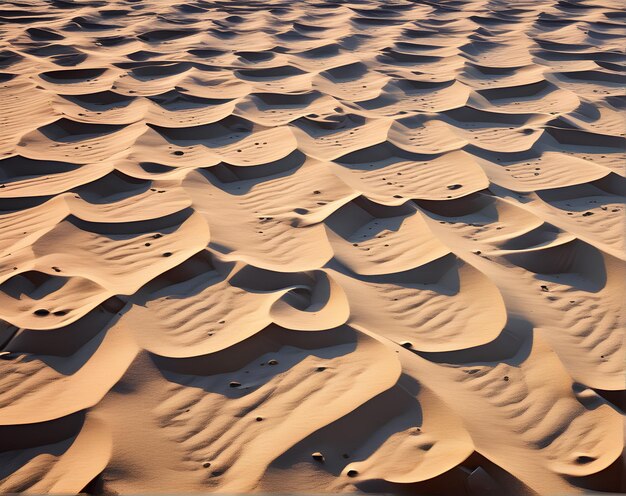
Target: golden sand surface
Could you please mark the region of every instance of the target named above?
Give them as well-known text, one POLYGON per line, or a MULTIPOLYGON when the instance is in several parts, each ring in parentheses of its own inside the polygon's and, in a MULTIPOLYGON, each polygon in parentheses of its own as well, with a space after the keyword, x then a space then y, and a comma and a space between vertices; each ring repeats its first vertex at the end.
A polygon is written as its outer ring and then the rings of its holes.
POLYGON ((625 83, 626 7, 619 0, 239 0, 4 0, 0 5, 0 492, 65 493, 352 493, 459 496, 558 495, 626 491, 624 447, 625 340, 625 83))

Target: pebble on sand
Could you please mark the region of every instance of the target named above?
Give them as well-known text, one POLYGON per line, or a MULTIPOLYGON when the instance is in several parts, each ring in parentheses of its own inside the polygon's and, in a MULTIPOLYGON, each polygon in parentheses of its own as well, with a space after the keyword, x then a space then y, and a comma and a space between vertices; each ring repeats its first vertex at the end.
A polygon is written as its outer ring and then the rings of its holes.
POLYGON ((325 459, 323 455, 319 452, 316 452, 311 455, 314 460, 319 462, 322 463, 326 460, 325 459))

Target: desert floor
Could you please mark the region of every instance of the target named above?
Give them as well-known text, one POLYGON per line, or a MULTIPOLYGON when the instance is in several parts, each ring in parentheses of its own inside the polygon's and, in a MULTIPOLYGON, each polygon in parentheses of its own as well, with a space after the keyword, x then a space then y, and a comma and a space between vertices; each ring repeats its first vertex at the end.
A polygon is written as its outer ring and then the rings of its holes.
POLYGON ((374 493, 453 496, 558 495, 626 491, 624 446, 625 374, 625 126, 626 8, 620 0, 366 0, 356 1, 4 0, 0 6, 0 492, 67 493, 241 492, 374 493))

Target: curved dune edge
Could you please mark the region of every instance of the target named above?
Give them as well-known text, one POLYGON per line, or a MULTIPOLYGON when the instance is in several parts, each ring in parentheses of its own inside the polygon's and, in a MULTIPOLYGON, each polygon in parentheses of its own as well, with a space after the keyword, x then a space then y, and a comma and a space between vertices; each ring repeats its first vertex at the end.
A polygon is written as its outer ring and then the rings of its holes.
POLYGON ((424 351, 450 351, 482 345, 492 341, 499 335, 507 320, 506 309, 497 287, 479 271, 451 256, 446 256, 418 269, 392 274, 362 278, 336 274, 337 279, 346 288, 352 312, 351 322, 370 329, 387 338, 406 347, 424 351))
POLYGON ((292 294, 293 290, 287 293, 273 304, 269 313, 274 323, 283 327, 300 330, 322 330, 337 327, 345 323, 350 315, 350 305, 342 286, 324 272, 320 272, 312 283, 295 289, 305 290, 307 293, 286 299, 292 294))
POLYGON ((623 423, 622 415, 603 402, 602 398, 590 390, 572 389, 570 377, 549 345, 540 338, 509 331, 511 335, 518 334, 510 343, 512 355, 498 362, 486 363, 468 366, 455 363, 447 363, 450 357, 442 356, 439 364, 423 360, 402 359, 402 363, 411 363, 405 373, 422 379, 427 387, 434 388, 450 380, 448 373, 462 383, 475 383, 471 393, 459 398, 456 387, 445 391, 440 388, 441 398, 459 414, 472 438, 477 451, 507 470, 537 492, 551 494, 570 490, 562 475, 581 477, 598 472, 608 467, 622 455, 623 443, 615 433, 621 431, 623 423), (510 436, 504 432, 513 427, 511 419, 528 423, 529 429, 513 443, 497 444, 492 442, 493 435, 510 436), (503 407, 488 426, 481 423, 479 412, 482 404, 478 396, 503 407), (543 450, 530 459, 524 452, 536 443, 542 444, 543 450), (552 390, 551 397, 558 398, 555 402, 544 402, 542 387, 552 390), (544 381, 547 368, 553 375, 549 384, 544 381), (505 382, 507 387, 497 387, 496 384, 505 382), (536 478, 539 472, 544 474, 541 478, 536 478))
POLYGON ((3 460, 10 464, 13 460, 19 463, 27 461, 14 472, 12 477, 0 483, 0 490, 7 493, 20 492, 34 493, 67 494, 78 493, 95 477, 104 470, 109 462, 112 449, 112 441, 107 424, 92 416, 88 416, 73 439, 50 446, 44 446, 40 449, 34 448, 21 450, 22 460, 9 458, 16 453, 7 452, 9 456, 3 460), (47 452, 46 448, 54 453, 47 452), (33 473, 38 475, 33 478, 33 473))
POLYGON ((139 350, 126 327, 119 322, 112 324, 110 328, 102 331, 70 356, 38 356, 27 351, 16 360, 3 360, 1 364, 4 371, 2 375, 2 425, 13 425, 40 422, 51 420, 94 406, 123 375, 139 350), (20 382, 16 382, 19 372, 27 376, 20 382), (41 402, 45 403, 46 409, 40 408, 41 402), (34 389, 38 394, 31 394, 34 389))
POLYGON ((346 469, 362 472, 372 479, 380 479, 393 483, 405 484, 419 482, 430 479, 453 468, 468 458, 474 450, 472 441, 460 418, 453 413, 439 398, 426 388, 420 386, 420 391, 416 396, 417 416, 421 415, 423 420, 419 426, 407 428, 388 437, 384 443, 368 458, 361 462, 350 463, 346 469), (404 460, 408 458, 413 460, 413 468, 407 472, 404 460))
POLYGON ((8 0, 0 11, 0 492, 65 494, 172 493, 364 493, 460 496, 626 493, 624 450, 626 222, 626 133, 623 116, 625 9, 614 0, 476 1, 238 2, 8 0))

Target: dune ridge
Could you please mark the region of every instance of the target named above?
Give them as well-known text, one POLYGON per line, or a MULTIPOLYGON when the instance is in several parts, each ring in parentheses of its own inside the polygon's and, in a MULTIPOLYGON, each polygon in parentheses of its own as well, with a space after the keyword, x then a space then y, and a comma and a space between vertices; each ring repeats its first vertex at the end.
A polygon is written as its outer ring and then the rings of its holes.
POLYGON ((0 5, 0 493, 142 493, 221 492, 372 493, 475 496, 626 493, 624 426, 626 379, 625 265, 626 127, 624 120, 626 9, 615 0, 306 0, 287 2, 280 0, 7 0, 0 5))

